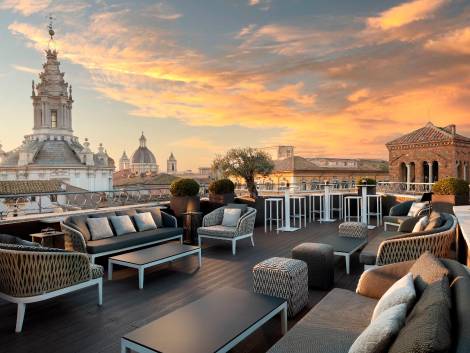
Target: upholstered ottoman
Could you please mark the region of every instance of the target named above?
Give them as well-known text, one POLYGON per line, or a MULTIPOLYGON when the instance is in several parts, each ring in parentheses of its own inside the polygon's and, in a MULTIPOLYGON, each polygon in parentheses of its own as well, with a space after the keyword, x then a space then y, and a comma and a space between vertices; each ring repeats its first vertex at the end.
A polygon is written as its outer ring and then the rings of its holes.
POLYGON ((334 285, 334 251, 332 246, 326 244, 316 243, 302 243, 294 248, 292 251, 292 258, 304 261, 308 267, 308 286, 312 288, 329 289, 334 285))
POLYGON ((308 302, 308 273, 307 264, 303 261, 292 259, 275 257, 266 260, 254 266, 253 270, 254 292, 258 293, 286 299, 288 306, 288 317, 294 317, 308 302))

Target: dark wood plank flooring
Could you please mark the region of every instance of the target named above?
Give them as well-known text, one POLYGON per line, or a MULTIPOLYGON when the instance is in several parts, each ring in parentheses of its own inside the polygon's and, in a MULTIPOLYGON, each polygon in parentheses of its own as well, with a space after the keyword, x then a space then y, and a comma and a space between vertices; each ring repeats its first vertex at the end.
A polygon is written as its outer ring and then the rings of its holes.
MULTIPOLYGON (((265 233, 261 227, 255 230, 255 241, 256 247, 252 248, 249 240, 239 241, 236 257, 231 255, 231 246, 229 242, 208 241, 204 244, 203 255, 203 267, 197 270, 197 257, 187 258, 168 265, 163 265, 146 272, 144 290, 138 291, 137 271, 116 266, 113 281, 104 281, 104 304, 101 308, 97 306, 97 291, 94 287, 43 302, 27 305, 23 334, 13 333, 16 317, 16 305, 0 301, 0 352, 11 353, 85 353, 112 353, 120 352, 120 339, 124 334, 199 298, 218 287, 229 286, 248 290, 252 290, 252 280, 251 269, 257 263, 269 257, 278 256, 290 257, 290 252, 293 247, 303 242, 314 241, 325 234, 336 233, 338 224, 316 224, 309 224, 307 228, 293 233, 265 233)), ((276 317, 236 347, 232 352, 241 353, 251 353, 266 352, 281 336, 279 318, 276 317)), ((337 257, 335 269, 335 287, 354 290, 362 270, 356 255, 352 257, 351 275, 346 275, 345 271, 344 258, 337 257)), ((293 325, 328 292, 310 290, 308 307, 293 320, 289 321, 289 328, 293 325)), ((192 329, 182 322, 180 327, 174 327, 174 333, 184 339, 185 332, 192 329)), ((374 236, 378 230, 373 230, 370 236, 374 236)), ((107 264, 105 259, 98 263, 107 264)))

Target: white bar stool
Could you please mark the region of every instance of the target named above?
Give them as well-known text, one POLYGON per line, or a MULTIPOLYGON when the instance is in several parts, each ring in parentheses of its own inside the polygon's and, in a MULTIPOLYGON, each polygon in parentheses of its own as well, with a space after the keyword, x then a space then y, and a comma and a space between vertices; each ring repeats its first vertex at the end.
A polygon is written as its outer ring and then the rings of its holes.
POLYGON ((339 192, 335 192, 330 194, 330 206, 331 204, 330 212, 330 217, 334 219, 334 211, 338 212, 338 217, 339 219, 343 219, 343 212, 344 194, 339 192), (335 198, 337 199, 338 203, 337 202, 338 207, 334 207, 335 203, 334 204, 335 198))
POLYGON ((344 209, 345 213, 344 216, 344 220, 347 222, 351 221, 353 218, 357 220, 357 222, 361 222, 361 215, 362 197, 360 196, 347 196, 345 197, 344 198, 344 209), (351 201, 355 202, 357 207, 357 214, 358 215, 354 216, 351 214, 351 201))
POLYGON ((309 194, 311 203, 310 204, 311 209, 310 209, 312 217, 313 222, 315 222, 315 215, 318 214, 318 218, 320 223, 321 223, 324 216, 323 212, 324 208, 324 194, 318 193, 309 194), (316 206, 317 202, 316 201, 318 198, 318 209, 316 206))
POLYGON ((382 223, 382 199, 381 195, 367 195, 367 214, 368 224, 371 224, 370 219, 371 216, 375 216, 377 221, 377 226, 380 226, 382 223), (371 211, 371 207, 373 204, 371 201, 373 202, 375 199, 376 211, 374 212, 371 211))
POLYGON ((276 232, 279 233, 279 228, 284 226, 284 198, 267 198, 265 200, 264 211, 265 215, 264 219, 265 233, 267 232, 267 224, 269 220, 269 230, 272 231, 272 223, 276 221, 276 232), (273 217, 273 207, 275 211, 275 217, 273 217))
POLYGON ((300 224, 300 228, 302 228, 302 217, 304 217, 304 227, 306 227, 307 221, 307 210, 306 197, 304 196, 295 195, 291 197, 291 198, 293 205, 293 210, 291 214, 291 216, 293 219, 294 226, 295 228, 296 219, 299 219, 300 224))

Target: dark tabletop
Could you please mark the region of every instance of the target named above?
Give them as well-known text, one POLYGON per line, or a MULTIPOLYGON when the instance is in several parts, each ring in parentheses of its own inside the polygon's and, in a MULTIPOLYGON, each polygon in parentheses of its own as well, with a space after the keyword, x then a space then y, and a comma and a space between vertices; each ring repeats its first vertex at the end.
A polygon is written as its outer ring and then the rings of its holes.
POLYGON ((153 247, 135 251, 111 257, 110 259, 126 262, 138 265, 143 265, 152 262, 165 259, 173 256, 198 249, 200 247, 182 244, 174 242, 170 243, 159 245, 153 247))
POLYGON ((286 300, 257 294, 243 290, 227 287, 223 287, 212 292, 207 295, 124 336, 128 340, 146 347, 156 352, 167 353, 209 353, 217 351, 274 310, 283 304, 286 300))

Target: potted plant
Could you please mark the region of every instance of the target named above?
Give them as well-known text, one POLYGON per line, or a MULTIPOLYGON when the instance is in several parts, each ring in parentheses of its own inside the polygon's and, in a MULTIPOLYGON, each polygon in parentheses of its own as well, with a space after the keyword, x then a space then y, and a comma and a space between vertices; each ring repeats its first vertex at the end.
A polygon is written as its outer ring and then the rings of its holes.
POLYGON ((170 187, 171 196, 170 203, 170 208, 174 213, 176 217, 180 217, 182 213, 194 211, 199 211, 200 207, 200 199, 199 195, 200 185, 193 179, 185 178, 184 178, 173 181, 170 187))
POLYGON ((209 185, 209 201, 215 203, 222 204, 226 204, 230 203, 234 201, 234 194, 235 186, 233 182, 229 179, 221 179, 213 181, 209 185))
POLYGON ((360 178, 356 180, 356 184, 358 188, 358 196, 362 196, 363 185, 367 187, 367 194, 370 195, 375 195, 376 193, 376 180, 371 178, 360 178))
POLYGON ((432 197, 433 209, 437 210, 442 212, 453 213, 452 207, 455 205, 464 205, 469 203, 469 183, 464 180, 450 177, 440 180, 434 184, 432 190, 433 194, 432 197))

